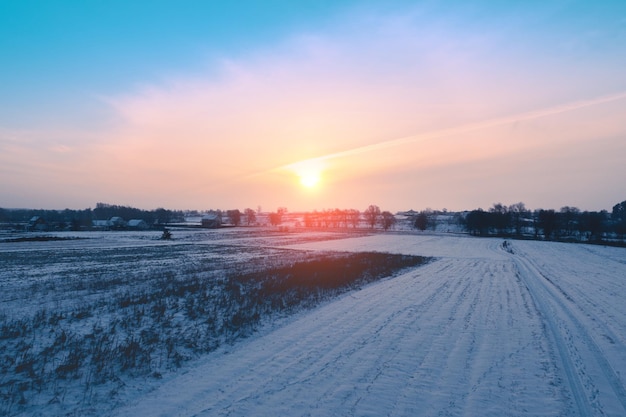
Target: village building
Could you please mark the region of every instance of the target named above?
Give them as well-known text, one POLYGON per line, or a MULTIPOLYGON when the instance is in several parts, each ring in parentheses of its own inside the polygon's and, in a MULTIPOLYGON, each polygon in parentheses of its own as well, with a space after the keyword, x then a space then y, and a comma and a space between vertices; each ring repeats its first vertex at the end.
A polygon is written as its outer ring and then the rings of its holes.
POLYGON ((127 226, 129 229, 140 230, 146 230, 150 227, 149 226, 144 220, 140 219, 132 219, 128 221, 127 226))
POLYGON ((40 216, 33 216, 29 221, 27 226, 27 230, 30 231, 47 231, 48 229, 48 225, 45 219, 40 216))
POLYGON ((221 227, 222 223, 221 217, 219 214, 211 213, 210 214, 204 215, 201 220, 201 226, 205 228, 217 228, 221 227))
POLYGON ((108 220, 92 220, 92 228, 99 230, 119 230, 127 228, 127 223, 122 217, 115 216, 108 220))
POLYGON ((109 221, 112 229, 122 229, 126 227, 127 225, 123 218, 116 216, 112 217, 109 221))
POLYGON ((110 230, 111 226, 111 224, 109 220, 93 220, 92 223, 92 227, 93 229, 102 230, 110 230))

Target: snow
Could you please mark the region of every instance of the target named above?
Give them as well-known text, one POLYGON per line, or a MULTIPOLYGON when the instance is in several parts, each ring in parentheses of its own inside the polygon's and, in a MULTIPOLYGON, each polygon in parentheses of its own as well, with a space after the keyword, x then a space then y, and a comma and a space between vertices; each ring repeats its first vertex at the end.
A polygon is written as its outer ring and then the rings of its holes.
POLYGON ((158 388, 130 400, 126 406, 115 410, 114 416, 232 416, 269 415, 312 416, 471 416, 626 416, 626 279, 626 249, 529 241, 512 241, 504 248, 502 239, 425 235, 380 234, 368 236, 287 245, 291 249, 364 251, 372 250, 437 257, 429 264, 368 286, 293 317, 231 347, 221 349, 195 362, 187 372, 163 380, 158 388))

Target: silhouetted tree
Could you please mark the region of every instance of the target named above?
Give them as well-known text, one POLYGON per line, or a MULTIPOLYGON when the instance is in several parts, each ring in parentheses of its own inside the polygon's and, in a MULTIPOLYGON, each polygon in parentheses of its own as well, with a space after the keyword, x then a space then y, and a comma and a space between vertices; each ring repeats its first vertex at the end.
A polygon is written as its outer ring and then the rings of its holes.
POLYGON ((281 224, 282 220, 280 214, 275 212, 271 212, 273 213, 269 213, 269 220, 271 225, 276 226, 281 224))
POLYGON ((287 213, 287 209, 284 207, 279 207, 275 213, 270 213, 269 216, 269 220, 271 225, 276 226, 280 225, 282 223, 283 215, 287 213))
POLYGON ((157 208, 154 212, 154 216, 157 223, 160 224, 166 224, 171 222, 172 220, 172 212, 163 208, 157 208))
POLYGON ((329 210, 323 210, 320 214, 320 218, 322 226, 328 229, 331 225, 332 221, 331 211, 329 210))
POLYGON ((626 200, 613 206, 612 211, 612 215, 613 219, 618 220, 622 220, 626 219, 626 200))
POLYGON ((256 221, 256 214, 254 210, 250 208, 246 208, 244 211, 244 215, 246 220, 246 225, 249 226, 252 224, 254 224, 256 221))
POLYGON ((379 207, 375 205, 370 205, 363 213, 367 224, 372 228, 376 225, 381 214, 381 211, 379 207))
POLYGON ((360 222, 360 214, 359 210, 355 209, 349 209, 347 212, 348 222, 353 228, 357 228, 359 226, 360 222))
POLYGON ((509 213, 507 207, 501 203, 495 203, 489 211, 488 220, 489 218, 489 226, 496 229, 497 233, 501 235, 506 234, 509 228, 511 223, 509 213))
POLYGON ((613 206, 612 210, 611 217, 614 223, 614 229, 617 235, 623 240, 626 233, 626 200, 613 206))
POLYGON ((565 236, 572 236, 578 228, 578 224, 580 219, 580 210, 575 207, 565 206, 560 209, 558 214, 558 218, 559 228, 565 236))
POLYGON ((347 214, 346 210, 342 210, 337 208, 333 210, 333 222, 335 225, 335 227, 347 227, 347 214))
POLYGON ((239 226, 241 222, 241 212, 237 209, 233 209, 235 210, 229 210, 227 211, 227 215, 230 219, 230 223, 234 225, 235 226, 239 226))
POLYGON ((525 206, 524 202, 519 202, 509 206, 508 210, 512 227, 515 229, 515 233, 518 237, 522 235, 522 231, 526 218, 530 216, 530 212, 525 206))
POLYGON ((488 218, 489 214, 481 209, 479 208, 468 213, 465 219, 465 225, 466 229, 470 234, 484 236, 488 234, 489 224, 488 218))
POLYGON ((414 225, 415 228, 421 231, 425 231, 428 226, 429 220, 429 216, 427 212, 425 211, 420 211, 415 218, 414 225))
POLYGON ((380 216, 381 218, 381 224, 383 228, 385 231, 394 226, 396 222, 396 218, 395 217, 391 212, 387 211, 383 211, 380 216))
POLYGON ((605 219, 608 217, 608 213, 606 211, 596 212, 590 212, 584 211, 580 216, 580 228, 582 232, 587 234, 589 241, 601 241, 605 223, 605 219))
POLYGON ((543 231, 544 239, 549 240, 558 237, 558 221, 556 212, 553 210, 546 210, 540 209, 537 213, 537 227, 543 231))

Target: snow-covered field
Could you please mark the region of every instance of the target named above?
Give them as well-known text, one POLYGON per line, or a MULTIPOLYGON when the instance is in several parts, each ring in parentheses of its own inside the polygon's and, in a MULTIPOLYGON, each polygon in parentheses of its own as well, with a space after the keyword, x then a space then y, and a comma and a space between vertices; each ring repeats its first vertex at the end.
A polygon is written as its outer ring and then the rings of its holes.
MULTIPOLYGON (((221 347, 156 380, 136 378, 126 381, 126 395, 111 413, 116 416, 508 416, 625 416, 626 408, 626 250, 621 248, 529 241, 509 241, 459 236, 406 234, 342 235, 338 233, 280 234, 265 237, 222 233, 203 236, 194 234, 173 244, 147 240, 148 245, 178 247, 184 239, 185 259, 192 263, 203 257, 201 251, 190 250, 202 244, 248 247, 322 251, 379 251, 435 257, 429 264, 349 292, 316 308, 268 324, 251 337, 221 347)), ((67 241, 64 245, 101 247, 107 245, 93 241, 67 241)), ((43 406, 29 413, 39 415, 57 415, 59 409, 43 406)), ((36 281, 41 276, 24 266, 23 276, 36 281)), ((126 247, 141 245, 136 237, 128 236, 126 247)), ((4 257, 12 250, 22 251, 17 245, 6 244, 4 257)), ((107 408, 94 408, 102 415, 107 408)), ((111 248, 121 244, 111 240, 111 248)))
POLYGON ((437 260, 395 278, 376 283, 292 318, 288 323, 198 361, 190 371, 164 382, 160 387, 116 411, 116 416, 239 416, 262 415, 327 416, 626 416, 626 249, 529 241, 513 241, 503 247, 503 240, 444 236, 379 235, 295 245, 291 248, 323 250, 375 250, 435 256, 437 260))

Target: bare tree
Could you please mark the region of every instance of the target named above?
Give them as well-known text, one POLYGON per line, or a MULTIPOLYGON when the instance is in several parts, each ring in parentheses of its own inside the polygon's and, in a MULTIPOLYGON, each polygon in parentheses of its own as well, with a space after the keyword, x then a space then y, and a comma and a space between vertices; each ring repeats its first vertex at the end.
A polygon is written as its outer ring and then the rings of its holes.
POLYGON ((489 211, 489 217, 491 224, 489 225, 496 229, 498 234, 502 235, 506 234, 511 222, 509 212, 507 207, 501 203, 494 203, 493 207, 489 211))
POLYGON ((391 212, 387 211, 383 211, 380 216, 381 218, 381 224, 383 228, 385 231, 394 226, 396 222, 396 218, 395 217, 391 212))
POLYGON ((420 230, 420 231, 424 231, 428 227, 429 219, 429 213, 424 210, 419 212, 415 219, 414 223, 414 227, 420 230))
POLYGON ((590 212, 584 211, 580 216, 580 228, 582 232, 587 234, 587 241, 593 241, 598 242, 602 241, 602 234, 604 229, 605 223, 608 218, 608 212, 604 210, 598 212, 590 212))
POLYGON ((241 212, 237 209, 233 209, 235 210, 229 210, 227 211, 227 215, 230 220, 231 224, 238 227, 241 222, 241 212))
POLYGON ((313 214, 308 212, 305 212, 303 216, 303 220, 304 226, 308 228, 313 227, 313 214))
POLYGON ((511 222, 515 230, 516 235, 521 236, 525 218, 530 217, 530 212, 525 206, 524 202, 519 202, 509 206, 508 210, 509 212, 511 222))
POLYGON ((580 215, 580 211, 577 207, 564 206, 559 210, 558 217, 559 227, 563 232, 566 236, 571 237, 574 233, 574 232, 578 227, 580 215))
POLYGON ((275 213, 270 213, 269 216, 269 220, 271 225, 276 226, 280 225, 282 223, 283 217, 287 212, 287 208, 283 207, 279 207, 275 213))
POLYGON ((626 234, 626 200, 613 206, 611 216, 614 222, 614 227, 617 234, 623 241, 626 234))
POLYGON ((538 228, 542 229, 545 240, 556 239, 558 238, 558 228, 557 215, 555 211, 551 209, 547 210, 540 209, 536 212, 537 224, 538 228))
POLYGON ((249 226, 254 223, 256 222, 256 215, 254 210, 250 208, 246 208, 244 211, 244 213, 246 220, 246 224, 249 226))
POLYGON ((466 229, 473 235, 478 236, 484 236, 488 235, 489 225, 489 213, 486 212, 479 208, 468 213, 464 220, 466 229))
POLYGON ((282 216, 277 212, 271 212, 273 213, 269 213, 269 221, 272 226, 277 226, 281 224, 282 222, 282 216))
POLYGON ((360 214, 359 210, 353 209, 349 209, 347 212, 348 219, 348 223, 354 228, 358 227, 360 223, 360 214))
POLYGON ((364 212, 364 216, 367 224, 369 224, 370 228, 374 228, 375 224, 376 225, 381 214, 381 212, 380 208, 376 205, 370 205, 364 212))

